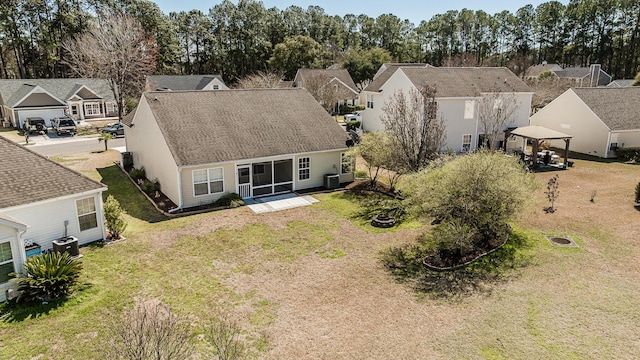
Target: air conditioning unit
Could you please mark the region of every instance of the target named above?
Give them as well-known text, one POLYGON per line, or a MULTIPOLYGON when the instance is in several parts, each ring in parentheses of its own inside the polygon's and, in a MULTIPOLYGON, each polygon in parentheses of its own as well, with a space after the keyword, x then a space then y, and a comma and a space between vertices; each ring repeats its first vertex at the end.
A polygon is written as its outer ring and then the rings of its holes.
POLYGON ((325 189, 337 189, 339 186, 340 182, 339 175, 337 174, 326 174, 324 177, 324 185, 325 189))
POLYGON ((79 250, 78 239, 73 236, 68 236, 52 241, 54 252, 62 253, 67 252, 70 256, 76 257, 80 255, 79 250))

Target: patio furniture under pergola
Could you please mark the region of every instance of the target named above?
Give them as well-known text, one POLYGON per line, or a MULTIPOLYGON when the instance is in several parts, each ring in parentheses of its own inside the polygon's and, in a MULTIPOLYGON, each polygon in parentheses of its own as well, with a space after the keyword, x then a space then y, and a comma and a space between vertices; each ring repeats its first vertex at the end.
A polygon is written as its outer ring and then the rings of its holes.
MULTIPOLYGON (((565 134, 542 126, 533 125, 531 126, 519 127, 512 131, 511 130, 511 135, 519 136, 524 138, 533 140, 532 156, 536 160, 540 142, 540 141, 549 140, 565 140, 565 150, 563 168, 566 168, 568 163, 569 146, 572 135, 565 134)), ((534 161, 534 166, 536 166, 537 161, 534 161)))

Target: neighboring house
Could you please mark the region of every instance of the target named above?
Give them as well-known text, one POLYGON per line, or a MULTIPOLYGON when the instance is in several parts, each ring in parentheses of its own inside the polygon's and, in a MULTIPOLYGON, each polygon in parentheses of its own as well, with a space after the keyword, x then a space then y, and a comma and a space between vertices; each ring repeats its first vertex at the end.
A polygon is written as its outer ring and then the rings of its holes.
POLYGON ((640 147, 640 91, 640 87, 614 88, 603 87, 599 88, 575 88, 569 89, 535 114, 531 116, 531 125, 539 125, 574 136, 571 142, 571 151, 607 158, 616 156, 615 150, 619 147, 640 147))
POLYGON ((607 87, 621 88, 622 87, 632 87, 636 80, 632 79, 618 79, 620 80, 615 80, 608 84, 607 87))
POLYGON ((359 104, 359 91, 350 74, 346 69, 299 69, 293 81, 293 87, 305 88, 316 97, 322 99, 322 96, 315 95, 323 91, 329 98, 333 98, 336 103, 333 109, 337 111, 340 105, 355 105, 359 104), (326 87, 330 87, 328 92, 326 87))
POLYGON ((341 183, 354 181, 352 165, 346 156, 348 136, 305 89, 287 89, 262 89, 217 91, 151 92, 144 93, 134 114, 123 121, 128 126, 125 130, 127 150, 132 154, 134 168, 144 167, 148 179, 158 179, 163 193, 182 209, 211 203, 228 193, 239 193, 242 199, 323 186, 326 174, 338 174, 341 183))
POLYGON ((373 104, 380 101, 384 96, 382 93, 382 88, 393 74, 400 68, 414 67, 419 68, 429 68, 434 66, 424 63, 384 63, 378 70, 369 84, 364 88, 360 94, 360 103, 365 105, 365 109, 372 108, 373 104))
POLYGON ((529 67, 525 73, 525 79, 530 80, 534 80, 538 79, 539 75, 547 71, 553 74, 557 80, 567 82, 570 86, 583 87, 587 87, 606 86, 612 81, 612 77, 601 69, 601 64, 593 64, 589 67, 567 67, 563 68, 557 64, 550 64, 544 63, 529 67))
MULTIPOLYGON (((365 131, 380 131, 385 129, 381 119, 385 103, 389 102, 396 91, 401 90, 407 95, 412 89, 418 91, 425 83, 436 88, 436 100, 438 104, 438 113, 446 122, 447 143, 443 150, 448 148, 456 152, 466 152, 476 150, 482 136, 482 127, 479 123, 479 101, 484 96, 515 96, 515 111, 505 129, 528 125, 533 92, 523 81, 506 68, 479 67, 479 68, 417 66, 399 66, 389 77, 385 76, 389 69, 379 76, 362 92, 367 101, 367 106, 363 114, 363 127, 365 131)), ((507 148, 514 148, 517 146, 510 137, 507 148)))
POLYGON ((151 91, 170 90, 174 91, 193 90, 229 90, 228 89, 220 75, 148 75, 146 78, 146 90, 151 91))
POLYGON ((20 128, 27 117, 40 117, 46 120, 62 116, 69 115, 78 120, 94 120, 117 119, 118 113, 117 104, 107 81, 100 79, 2 79, 0 83, 0 115, 5 122, 3 126, 20 128))
POLYGON ((66 235, 76 237, 80 245, 104 239, 106 234, 103 213, 102 192, 107 189, 104 185, 33 152, 3 137, 0 137, 0 196, 0 302, 5 300, 5 292, 9 285, 8 281, 9 273, 22 270, 22 265, 26 260, 25 243, 35 242, 44 250, 52 249, 52 242, 66 235))

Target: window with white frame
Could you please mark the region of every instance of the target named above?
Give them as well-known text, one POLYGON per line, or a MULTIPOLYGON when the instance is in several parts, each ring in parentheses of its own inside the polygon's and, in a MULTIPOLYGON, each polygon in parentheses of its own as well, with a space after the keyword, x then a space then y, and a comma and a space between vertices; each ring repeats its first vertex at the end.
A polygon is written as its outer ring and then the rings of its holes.
POLYGON ((91 102, 93 103, 85 103, 84 105, 84 109, 85 115, 89 116, 92 115, 98 115, 101 113, 100 110, 100 104, 95 102, 91 102))
POLYGON ((366 107, 369 108, 373 108, 374 106, 373 95, 371 94, 367 94, 366 97, 366 107))
POLYGON ((214 194, 223 192, 224 188, 223 173, 223 168, 212 168, 208 169, 194 170, 192 173, 193 179, 194 195, 196 196, 214 194))
POLYGON ((306 180, 310 179, 310 158, 308 157, 301 157, 300 159, 299 157, 298 170, 299 180, 306 180))
POLYGON ((475 101, 473 100, 466 100, 465 102, 464 119, 473 119, 474 117, 475 101))
POLYGON ((98 227, 97 219, 97 215, 95 203, 95 199, 92 197, 88 198, 82 199, 76 201, 78 217, 79 226, 81 231, 92 229, 98 227))
POLYGON ((105 105, 106 107, 106 111, 108 114, 112 114, 116 112, 116 104, 111 102, 107 102, 105 105))
POLYGON ((463 134, 462 147, 462 152, 469 152, 471 148, 472 135, 470 134, 465 134, 464 136, 463 134))
POLYGON ((353 172, 353 158, 346 153, 341 153, 341 173, 344 174, 353 172))
POLYGON ((218 84, 214 84, 213 86, 212 84, 212 89, 215 90, 219 90, 219 86, 218 84))
POLYGON ((11 278, 10 274, 15 272, 14 262, 12 252, 11 245, 9 241, 0 243, 0 283, 8 282, 11 278))

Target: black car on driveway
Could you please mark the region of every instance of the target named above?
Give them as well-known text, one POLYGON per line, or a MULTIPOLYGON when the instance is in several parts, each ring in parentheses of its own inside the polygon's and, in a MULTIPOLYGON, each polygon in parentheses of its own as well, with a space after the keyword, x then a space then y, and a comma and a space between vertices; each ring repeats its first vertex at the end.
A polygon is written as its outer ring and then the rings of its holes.
POLYGON ((124 125, 120 123, 117 123, 102 129, 102 133, 108 133, 112 135, 113 137, 120 136, 124 136, 124 125))

